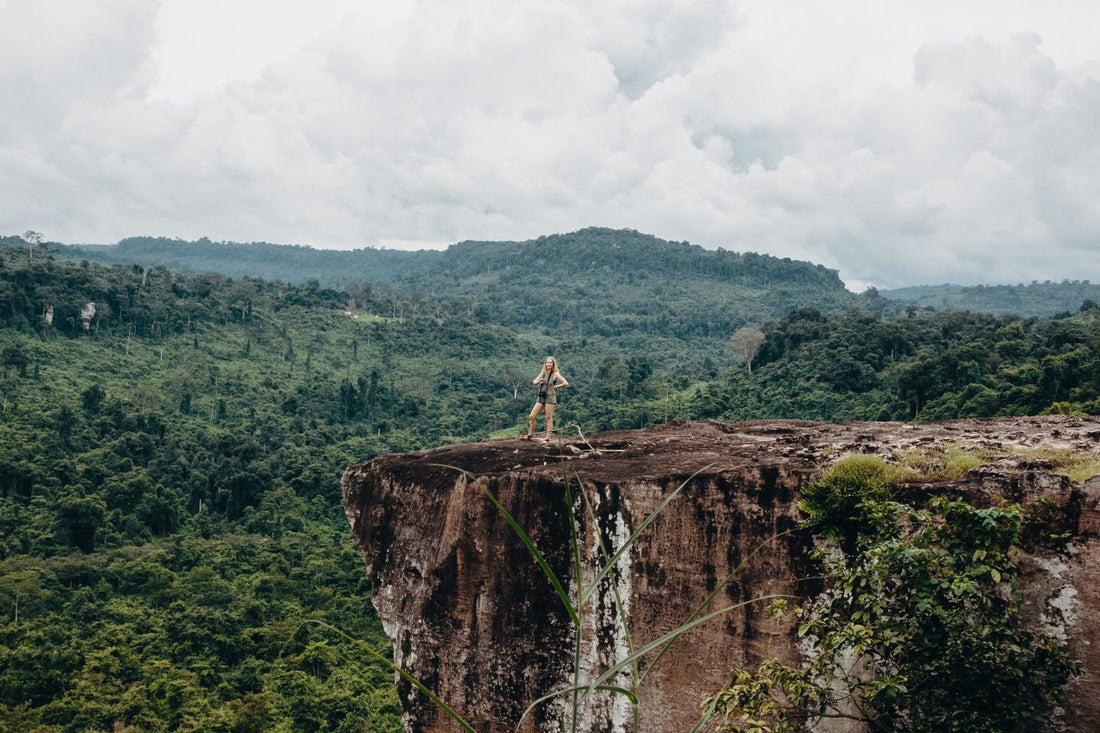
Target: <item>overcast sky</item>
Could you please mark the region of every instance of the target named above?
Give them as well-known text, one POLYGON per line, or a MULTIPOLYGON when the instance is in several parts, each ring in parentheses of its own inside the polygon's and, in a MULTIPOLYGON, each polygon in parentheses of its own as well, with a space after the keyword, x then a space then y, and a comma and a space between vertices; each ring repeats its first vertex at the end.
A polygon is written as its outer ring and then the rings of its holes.
POLYGON ((675 241, 810 260, 837 269, 851 289, 944 283, 1008 283, 1100 277, 1100 2, 1092 0, 545 0, 0 0, 0 235, 35 230, 54 241, 107 243, 138 235, 305 244, 328 248, 441 246, 466 239, 524 239, 591 226, 630 228, 675 241))

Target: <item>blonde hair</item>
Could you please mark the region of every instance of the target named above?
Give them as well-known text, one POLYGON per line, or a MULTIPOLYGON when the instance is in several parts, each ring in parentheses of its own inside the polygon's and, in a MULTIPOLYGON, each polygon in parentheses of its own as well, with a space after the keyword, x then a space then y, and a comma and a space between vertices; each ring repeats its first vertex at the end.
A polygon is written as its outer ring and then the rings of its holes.
POLYGON ((551 356, 547 356, 543 361, 542 369, 541 370, 539 376, 540 377, 547 375, 547 369, 545 363, 547 359, 553 361, 553 368, 549 375, 551 376, 555 373, 559 371, 557 362, 555 357, 551 356))

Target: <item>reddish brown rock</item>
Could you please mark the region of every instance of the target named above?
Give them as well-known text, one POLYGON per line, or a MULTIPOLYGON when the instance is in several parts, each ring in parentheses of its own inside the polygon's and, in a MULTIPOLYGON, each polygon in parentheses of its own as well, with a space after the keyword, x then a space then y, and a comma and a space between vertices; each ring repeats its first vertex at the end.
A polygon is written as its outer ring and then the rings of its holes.
MULTIPOLYGON (((372 600, 394 645, 395 662, 437 693, 481 733, 513 731, 530 702, 574 684, 574 625, 551 584, 489 496, 490 492, 531 537, 572 599, 577 596, 570 532, 579 532, 586 587, 602 564, 603 552, 614 553, 676 487, 685 486, 636 540, 584 605, 580 681, 586 684, 618 660, 678 627, 717 589, 706 610, 733 609, 684 633, 639 684, 637 718, 623 695, 594 695, 579 709, 585 733, 690 731, 699 717, 701 696, 724 685, 731 669, 774 656, 795 663, 799 653, 791 626, 767 618, 768 597, 810 595, 818 589, 807 559, 808 539, 797 531, 799 490, 838 456, 854 452, 891 455, 918 447, 961 445, 973 448, 1029 449, 972 472, 964 481, 906 487, 915 497, 939 492, 961 495, 974 502, 1050 500, 1055 519, 1073 536, 1067 553, 1039 551, 1025 562, 1024 589, 1037 624, 1062 638, 1086 666, 1051 730, 1100 731, 1100 699, 1091 693, 1100 665, 1100 580, 1097 576, 1100 478, 1077 485, 1049 471, 1031 450, 1040 447, 1100 452, 1100 419, 1010 418, 930 424, 866 423, 828 425, 791 420, 739 424, 685 423, 543 443, 505 439, 386 457, 349 467, 343 478, 344 504, 372 586, 372 600)), ((400 686, 409 731, 459 731, 437 707, 404 682, 400 686)), ((556 731, 571 715, 571 694, 535 707, 523 720, 522 731, 556 731)), ((634 689, 629 673, 607 681, 634 689)))

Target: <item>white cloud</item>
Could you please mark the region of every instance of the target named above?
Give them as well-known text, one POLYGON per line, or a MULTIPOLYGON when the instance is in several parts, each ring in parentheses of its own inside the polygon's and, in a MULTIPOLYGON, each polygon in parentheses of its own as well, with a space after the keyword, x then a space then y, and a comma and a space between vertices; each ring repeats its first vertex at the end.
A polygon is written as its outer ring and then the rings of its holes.
POLYGON ((910 3, 794 0, 611 0, 594 4, 577 0, 408 0, 365 9, 353 0, 321 0, 310 4, 249 0, 135 0, 9 0, 0 3, 0 94, 20 101, 0 117, 0 233, 36 229, 63 241, 111 241, 134 234, 308 243, 325 246, 522 238, 594 225, 629 227, 667 238, 807 259, 837 268, 848 281, 890 286, 920 282, 994 282, 1100 277, 1100 214, 1094 204, 1100 191, 1100 55, 1091 44, 1092 3, 1070 0, 1042 8, 1022 0, 910 3))
POLYGON ((7 143, 30 140, 41 142, 63 122, 68 109, 76 100, 103 107, 130 96, 153 76, 148 56, 152 40, 149 30, 154 8, 139 0, 9 0, 0 10, 0 96, 5 100, 6 113, 0 116, 0 141, 7 143), (116 22, 123 17, 128 25, 123 27, 116 22))

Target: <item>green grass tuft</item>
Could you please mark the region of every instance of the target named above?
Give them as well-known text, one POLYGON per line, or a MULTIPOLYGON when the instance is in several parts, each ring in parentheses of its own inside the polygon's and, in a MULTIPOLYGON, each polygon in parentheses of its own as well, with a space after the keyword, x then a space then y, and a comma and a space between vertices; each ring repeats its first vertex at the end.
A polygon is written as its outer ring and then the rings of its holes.
POLYGON ((913 449, 899 455, 898 461, 902 470, 907 472, 904 480, 943 481, 952 481, 964 478, 970 471, 987 463, 991 456, 987 453, 962 445, 957 444, 939 448, 923 448, 913 449))

